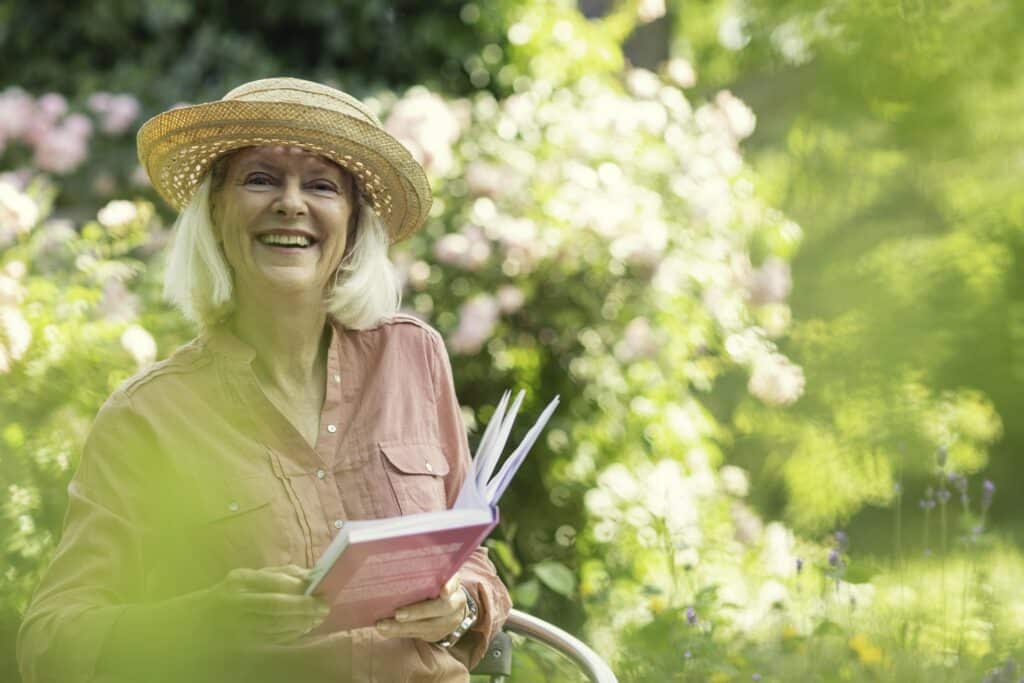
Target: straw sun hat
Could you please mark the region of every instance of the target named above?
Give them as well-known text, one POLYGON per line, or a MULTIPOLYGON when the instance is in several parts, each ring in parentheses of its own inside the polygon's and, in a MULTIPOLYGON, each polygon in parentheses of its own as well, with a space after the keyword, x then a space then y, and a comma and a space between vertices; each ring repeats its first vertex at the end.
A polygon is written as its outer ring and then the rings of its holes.
POLYGON ((357 99, 331 87, 296 78, 272 78, 253 81, 235 88, 218 101, 168 110, 148 120, 137 133, 138 157, 158 193, 179 211, 185 206, 215 159, 232 150, 255 145, 279 144, 294 145, 327 157, 353 174, 362 193, 387 226, 392 244, 406 238, 423 224, 431 205, 431 192, 425 172, 406 148, 384 129, 379 120, 357 99))

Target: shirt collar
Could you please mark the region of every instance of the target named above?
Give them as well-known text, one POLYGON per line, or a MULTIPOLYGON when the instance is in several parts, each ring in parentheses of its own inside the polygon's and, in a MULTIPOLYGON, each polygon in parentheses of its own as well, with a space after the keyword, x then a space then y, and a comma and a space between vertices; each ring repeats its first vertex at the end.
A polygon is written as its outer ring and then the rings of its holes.
MULTIPOLYGON (((201 335, 206 346, 216 354, 232 362, 247 365, 251 365, 256 356, 255 349, 236 335, 231 326, 231 318, 226 318, 210 327, 201 335)), ((338 324, 334 318, 329 315, 327 321, 330 327, 331 336, 328 348, 332 349, 338 341, 338 324)))

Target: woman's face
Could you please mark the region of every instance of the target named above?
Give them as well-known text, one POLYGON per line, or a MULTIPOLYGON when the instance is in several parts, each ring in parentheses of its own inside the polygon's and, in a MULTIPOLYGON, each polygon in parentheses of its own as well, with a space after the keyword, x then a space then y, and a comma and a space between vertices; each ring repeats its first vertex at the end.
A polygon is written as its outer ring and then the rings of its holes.
POLYGON ((240 150, 227 159, 223 184, 214 190, 211 200, 215 234, 233 271, 236 292, 257 296, 262 292, 325 293, 344 255, 350 218, 356 207, 355 185, 350 175, 334 163, 316 154, 291 146, 260 146, 240 150))

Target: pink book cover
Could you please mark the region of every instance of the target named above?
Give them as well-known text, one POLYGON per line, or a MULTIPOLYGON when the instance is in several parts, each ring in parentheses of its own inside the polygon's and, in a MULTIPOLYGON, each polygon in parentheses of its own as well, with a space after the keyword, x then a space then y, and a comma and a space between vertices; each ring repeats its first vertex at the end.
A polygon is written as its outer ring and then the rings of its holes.
POLYGON ((381 539, 350 542, 325 575, 312 594, 325 596, 332 607, 331 613, 313 633, 322 634, 343 630, 372 626, 379 620, 392 617, 399 607, 437 597, 441 588, 456 572, 498 523, 498 509, 492 506, 492 518, 488 523, 412 533, 381 539))

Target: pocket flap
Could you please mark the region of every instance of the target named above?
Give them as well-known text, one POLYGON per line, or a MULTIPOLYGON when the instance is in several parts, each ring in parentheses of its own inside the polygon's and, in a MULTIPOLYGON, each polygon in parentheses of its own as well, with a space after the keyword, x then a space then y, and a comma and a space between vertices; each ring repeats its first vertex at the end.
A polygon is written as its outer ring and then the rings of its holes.
POLYGON ((202 516, 201 523, 212 524, 238 516, 270 505, 274 496, 274 492, 268 483, 261 479, 254 479, 228 483, 221 483, 202 493, 202 516))
POLYGON ((449 465, 440 447, 436 444, 424 443, 379 443, 380 447, 388 462, 396 469, 407 474, 419 474, 441 476, 447 475, 449 471, 449 465))

